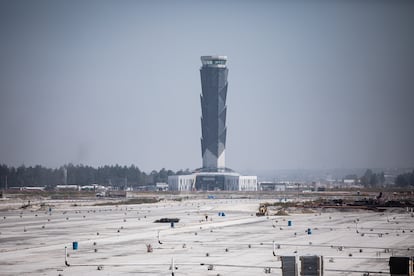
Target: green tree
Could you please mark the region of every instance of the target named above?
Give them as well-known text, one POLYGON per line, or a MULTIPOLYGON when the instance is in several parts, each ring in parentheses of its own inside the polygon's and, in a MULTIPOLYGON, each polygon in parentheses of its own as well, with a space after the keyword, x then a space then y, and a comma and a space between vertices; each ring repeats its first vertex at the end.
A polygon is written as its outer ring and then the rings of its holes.
POLYGON ((364 186, 369 186, 371 182, 373 173, 371 169, 367 169, 364 174, 361 178, 361 184, 364 186))
POLYGON ((411 173, 407 173, 398 175, 395 181, 395 185, 401 187, 405 187, 414 186, 414 169, 411 173))
POLYGON ((370 178, 370 183, 369 181, 370 186, 376 186, 378 183, 378 178, 376 174, 372 174, 370 178))
POLYGON ((379 184, 383 185, 385 182, 385 176, 384 172, 381 172, 378 176, 378 180, 379 184))
POLYGON ((405 176, 403 175, 398 175, 395 181, 395 185, 401 187, 407 187, 408 185, 408 181, 407 181, 405 176))

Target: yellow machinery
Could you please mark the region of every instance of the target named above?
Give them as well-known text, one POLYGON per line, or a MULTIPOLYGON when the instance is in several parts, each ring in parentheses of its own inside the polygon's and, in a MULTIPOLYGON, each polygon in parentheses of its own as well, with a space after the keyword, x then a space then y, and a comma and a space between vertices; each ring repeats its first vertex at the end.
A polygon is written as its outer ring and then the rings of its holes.
POLYGON ((260 204, 259 209, 259 210, 256 214, 256 216, 263 216, 267 215, 268 212, 267 207, 265 204, 260 204))

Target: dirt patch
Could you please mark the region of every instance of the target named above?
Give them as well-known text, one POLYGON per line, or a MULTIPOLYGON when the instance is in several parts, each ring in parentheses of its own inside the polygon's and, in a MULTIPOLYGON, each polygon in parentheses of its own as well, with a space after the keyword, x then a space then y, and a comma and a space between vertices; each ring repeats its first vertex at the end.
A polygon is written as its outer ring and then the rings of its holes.
POLYGON ((96 203, 95 206, 102 206, 121 205, 128 205, 141 204, 154 203, 158 203, 160 200, 156 198, 133 198, 131 199, 119 201, 110 201, 106 202, 96 203))

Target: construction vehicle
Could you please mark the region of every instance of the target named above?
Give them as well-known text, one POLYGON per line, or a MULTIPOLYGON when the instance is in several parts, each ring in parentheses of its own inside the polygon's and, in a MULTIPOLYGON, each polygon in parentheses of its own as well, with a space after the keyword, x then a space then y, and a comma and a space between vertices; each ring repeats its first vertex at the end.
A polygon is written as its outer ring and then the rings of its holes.
POLYGON ((268 214, 267 205, 265 204, 260 204, 259 206, 259 210, 256 214, 256 216, 264 216, 268 214))

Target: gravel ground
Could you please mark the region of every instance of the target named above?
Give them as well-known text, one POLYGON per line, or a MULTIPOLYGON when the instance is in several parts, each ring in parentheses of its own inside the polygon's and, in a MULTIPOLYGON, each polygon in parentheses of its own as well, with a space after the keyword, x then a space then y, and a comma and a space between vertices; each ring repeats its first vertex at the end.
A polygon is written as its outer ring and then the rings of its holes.
POLYGON ((414 256, 414 218, 404 210, 390 209, 383 213, 364 211, 315 210, 305 213, 290 211, 288 216, 263 216, 258 218, 255 214, 262 199, 192 199, 180 201, 164 201, 152 204, 107 206, 94 206, 92 201, 43 201, 43 206, 35 205, 26 209, 5 210, 6 201, 1 202, 0 215, 0 275, 172 275, 170 268, 173 259, 176 268, 175 275, 265 275, 265 268, 272 275, 282 275, 279 256, 294 256, 323 255, 325 275, 363 275, 364 271, 378 272, 389 274, 388 261, 390 256, 414 256), (180 218, 173 229, 169 223, 153 223, 157 218, 180 218), (73 250, 71 244, 78 241, 79 249, 73 250), (65 247, 67 247, 67 262, 70 266, 65 266, 65 247), (147 252, 147 245, 151 245, 153 252, 147 252), (306 233, 309 227, 311 234, 306 233), (293 224, 288 226, 288 220, 293 224))

